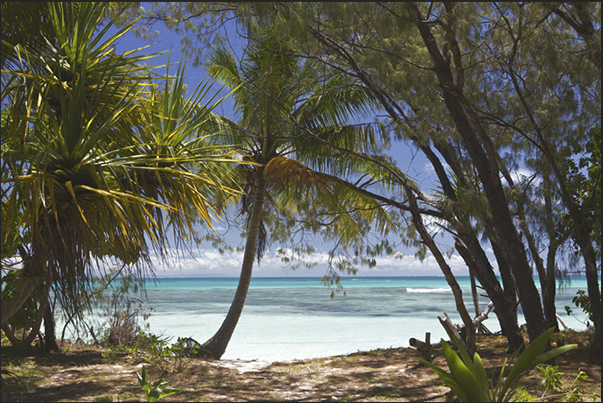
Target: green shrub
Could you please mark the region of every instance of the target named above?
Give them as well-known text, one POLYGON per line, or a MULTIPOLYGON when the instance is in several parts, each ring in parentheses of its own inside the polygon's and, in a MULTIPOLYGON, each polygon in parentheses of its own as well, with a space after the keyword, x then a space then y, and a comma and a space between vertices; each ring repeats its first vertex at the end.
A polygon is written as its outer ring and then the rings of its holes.
MULTIPOLYGON (((180 388, 165 387, 169 383, 162 378, 152 383, 146 372, 146 369, 143 365, 142 370, 142 374, 136 373, 138 380, 144 391, 148 402, 154 402, 164 397, 180 392, 180 388)), ((142 401, 136 396, 129 392, 119 392, 118 398, 122 395, 130 396, 135 398, 139 401, 142 401)))
MULTIPOLYGON (((446 359, 450 373, 423 359, 416 358, 433 370, 462 402, 493 402, 510 401, 516 393, 515 383, 521 374, 565 352, 578 346, 574 344, 559 347, 540 354, 550 338, 554 328, 550 328, 528 345, 517 359, 514 365, 507 369, 507 359, 503 364, 501 371, 495 384, 489 380, 483 363, 479 355, 475 352, 473 360, 459 340, 454 340, 461 357, 443 340, 441 341, 443 353, 446 359)), ((513 362, 517 356, 517 352, 512 359, 513 362)))

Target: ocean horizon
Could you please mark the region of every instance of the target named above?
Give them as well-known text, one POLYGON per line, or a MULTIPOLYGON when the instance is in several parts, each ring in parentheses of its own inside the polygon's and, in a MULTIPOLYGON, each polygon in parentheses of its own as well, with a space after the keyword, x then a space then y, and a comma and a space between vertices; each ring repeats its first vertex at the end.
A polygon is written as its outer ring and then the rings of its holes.
MULTIPOLYGON (((234 334, 222 359, 277 361, 323 357, 389 347, 408 347, 410 337, 424 340, 426 331, 430 333, 432 342, 448 338, 438 319, 446 314, 456 323, 460 323, 452 292, 443 276, 342 276, 340 282, 345 292, 335 292, 331 299, 335 286, 327 287, 316 277, 253 277, 242 314, 234 334)), ((146 281, 146 297, 142 299, 142 308, 151 314, 146 321, 149 326, 145 331, 168 338, 174 343, 178 337, 190 337, 202 344, 218 330, 228 311, 238 283, 238 277, 164 277, 146 281)), ((570 276, 570 282, 557 289, 556 311, 567 326, 576 330, 585 330, 586 315, 571 302, 578 289, 587 289, 585 276, 570 276), (563 308, 568 304, 575 313, 569 317, 563 308)), ((475 317, 469 276, 458 276, 457 281, 462 289, 464 302, 471 315, 475 317)), ((484 324, 492 333, 501 330, 495 314, 491 312, 484 324)), ((480 289, 480 309, 484 309, 490 301, 480 289)), ((525 322, 520 307, 518 318, 520 325, 525 322)))

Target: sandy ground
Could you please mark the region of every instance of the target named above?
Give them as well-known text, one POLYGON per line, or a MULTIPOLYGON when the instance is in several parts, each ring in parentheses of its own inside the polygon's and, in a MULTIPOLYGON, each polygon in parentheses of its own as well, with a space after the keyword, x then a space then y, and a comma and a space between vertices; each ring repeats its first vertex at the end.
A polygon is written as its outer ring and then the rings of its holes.
MULTIPOLYGON (((326 358, 280 362, 232 360, 211 360, 195 358, 156 360, 151 364, 125 356, 110 360, 102 357, 103 349, 92 346, 71 346, 56 354, 34 354, 27 357, 15 357, 7 347, 2 348, 2 367, 18 375, 23 382, 20 386, 2 390, 2 401, 34 401, 47 402, 70 401, 137 401, 131 397, 127 398, 119 392, 131 392, 142 401, 146 399, 135 375, 145 365, 152 381, 163 377, 172 387, 179 387, 182 392, 165 397, 161 401, 398 401, 420 401, 441 402, 456 398, 431 370, 417 362, 418 351, 408 348, 382 349, 326 358), (8 400, 7 391, 13 391, 12 396, 8 400)), ((568 337, 561 342, 578 343, 579 347, 558 358, 559 371, 564 373, 562 380, 567 387, 580 369, 589 377, 578 385, 584 392, 582 399, 601 400, 594 393, 600 393, 600 367, 586 363, 588 344, 583 335, 577 334, 571 341, 568 337)), ((495 336, 484 337, 478 339, 478 351, 490 373, 497 375, 506 356, 506 339, 495 336)), ((535 376, 521 383, 536 396, 542 396, 539 386, 543 380, 536 369, 527 374, 535 376)), ((446 364, 440 350, 435 350, 433 363, 446 368, 446 364)), ((547 398, 546 401, 563 401, 567 398, 559 390, 558 397, 547 398)))

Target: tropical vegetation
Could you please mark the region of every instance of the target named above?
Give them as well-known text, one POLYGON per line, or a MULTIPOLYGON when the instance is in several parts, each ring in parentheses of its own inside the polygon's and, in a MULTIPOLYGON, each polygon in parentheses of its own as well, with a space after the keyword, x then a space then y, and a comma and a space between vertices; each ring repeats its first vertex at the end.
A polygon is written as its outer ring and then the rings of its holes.
POLYGON ((275 227, 283 224, 277 218, 304 215, 306 209, 321 209, 339 214, 331 225, 334 229, 348 234, 345 242, 349 242, 362 230, 362 224, 373 221, 384 227, 388 225, 387 214, 380 209, 377 202, 359 193, 354 196, 340 183, 337 175, 347 171, 362 173, 359 168, 362 164, 344 154, 333 153, 329 162, 325 161, 325 146, 321 141, 337 144, 353 144, 358 151, 374 149, 375 137, 383 133, 379 126, 350 124, 351 117, 371 107, 371 95, 356 83, 340 75, 324 78, 319 65, 309 61, 301 65, 271 29, 269 24, 255 21, 248 28, 250 39, 239 67, 233 54, 222 47, 217 48, 209 57, 207 64, 209 74, 233 90, 234 107, 240 119, 236 123, 224 117, 217 117, 215 122, 223 144, 231 144, 240 152, 245 163, 234 167, 233 176, 238 183, 232 186, 243 190, 240 200, 240 214, 247 216, 245 227, 246 240, 239 284, 230 309, 220 329, 206 342, 201 345, 201 350, 215 358, 221 358, 233 333, 242 311, 252 274, 254 260, 260 263, 268 241, 267 222, 275 227), (345 214, 357 205, 367 209, 354 214, 345 214), (318 200, 318 206, 311 206, 318 200))
MULTIPOLYGON (((600 222, 599 218, 600 170, 597 147, 600 130, 600 5, 596 3, 340 3, 183 3, 163 5, 154 15, 186 35, 187 51, 198 59, 212 36, 221 41, 214 28, 234 19, 242 26, 255 19, 269 19, 299 58, 322 62, 326 71, 344 72, 373 93, 393 139, 404 140, 429 161, 437 177, 435 192, 422 191, 391 171, 387 188, 371 194, 399 211, 399 227, 406 226, 406 239, 429 247, 433 233, 445 233, 453 238, 454 250, 465 262, 469 271, 495 304, 494 312, 513 352, 523 344, 517 319, 518 301, 526 318, 530 340, 534 340, 550 326, 558 327, 555 304, 555 287, 563 273, 580 271, 586 275, 595 331, 590 359, 600 362, 600 222), (435 220, 439 223, 428 233, 418 218, 435 220), (537 272, 542 294, 538 289, 531 274, 537 272)), ((448 272, 444 261, 440 265, 444 274, 448 272)), ((366 176, 381 183, 382 177, 366 176)), ((466 328, 470 328, 468 319, 462 318, 466 328)), ((428 249, 436 257, 435 246, 428 249)))
POLYGON ((517 391, 515 383, 522 374, 540 364, 550 360, 563 353, 577 347, 575 344, 566 345, 541 353, 553 332, 555 328, 550 328, 525 348, 518 357, 516 352, 513 358, 513 365, 507 369, 506 359, 503 364, 498 377, 494 377, 496 383, 490 380, 480 356, 475 352, 472 358, 463 345, 458 339, 454 339, 459 355, 442 339, 442 351, 450 371, 449 373, 424 359, 417 359, 432 369, 462 402, 504 402, 514 400, 517 391))
MULTIPOLYGON (((69 317, 80 318, 98 276, 142 279, 152 276, 154 257, 169 259, 172 246, 188 247, 198 241, 200 228, 210 230, 216 218, 235 214, 244 217, 242 228, 245 242, 239 286, 222 327, 198 350, 217 359, 224 353, 242 312, 254 265, 259 264, 269 244, 298 243, 298 259, 315 251, 312 242, 318 238, 330 245, 327 280, 337 280, 340 273, 353 274, 359 264, 375 265, 380 254, 395 254, 401 244, 421 258, 433 256, 451 288, 464 326, 460 360, 445 346, 450 368, 462 361, 485 384, 479 357, 474 355, 476 319, 469 314, 446 255, 457 254, 466 264, 468 273, 489 297, 511 353, 520 351, 525 343, 518 321, 518 305, 525 316, 532 364, 542 349, 548 349, 550 332, 559 329, 554 294, 561 278, 571 272, 585 273, 588 287, 573 301, 587 312, 594 327, 588 359, 600 365, 601 309, 600 283, 601 257, 601 54, 600 3, 370 3, 362 2, 308 3, 251 2, 239 3, 161 3, 145 14, 138 3, 2 3, 1 119, 2 331, 19 351, 27 351, 44 323, 47 349, 56 349, 51 294, 69 317), (186 52, 211 75, 188 94, 184 81, 185 61, 178 61, 176 75, 156 73, 165 65, 146 66, 155 57, 143 48, 116 53, 117 42, 133 30, 144 36, 144 25, 159 20, 183 35, 186 52), (436 181, 425 186, 394 162, 389 146, 402 141, 429 162, 436 181), (244 34, 245 50, 239 57, 227 50, 215 28, 230 21, 244 34), (234 101, 233 119, 215 114, 214 80, 224 85, 234 101), (447 251, 434 239, 441 234, 452 240, 447 251)), ((484 388, 480 398, 497 398, 484 388)))
MULTIPOLYGON (((68 312, 80 307, 88 282, 101 271, 116 268, 139 278, 152 274, 151 251, 159 256, 167 256, 170 232, 174 241, 193 238, 198 221, 211 226, 217 212, 211 200, 218 192, 230 192, 224 185, 229 171, 224 165, 236 162, 225 147, 211 144, 206 138, 213 133, 204 126, 211 114, 211 106, 200 103, 210 85, 202 82, 190 99, 184 99, 182 78, 165 77, 161 92, 159 78, 143 63, 153 55, 136 55, 137 48, 122 55, 114 53, 115 43, 132 25, 127 26, 109 35, 114 19, 102 24, 109 5, 104 3, 49 3, 34 9, 48 25, 48 32, 42 31, 38 42, 10 43, 3 39, 2 49, 11 55, 2 71, 2 282, 2 328, 13 344, 25 349, 31 344, 48 309, 49 293, 53 293, 68 312), (14 332, 24 325, 15 316, 25 304, 34 322, 20 341, 14 332)), ((16 10, 3 4, 3 20, 16 10)))

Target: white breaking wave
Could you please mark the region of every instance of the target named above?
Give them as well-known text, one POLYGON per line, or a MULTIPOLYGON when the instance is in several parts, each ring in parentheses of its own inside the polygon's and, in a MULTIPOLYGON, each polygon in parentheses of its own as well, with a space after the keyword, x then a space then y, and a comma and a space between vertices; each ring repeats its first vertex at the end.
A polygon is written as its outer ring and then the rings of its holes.
POLYGON ((409 293, 440 293, 444 292, 448 293, 453 291, 449 288, 406 288, 406 292, 409 293))

